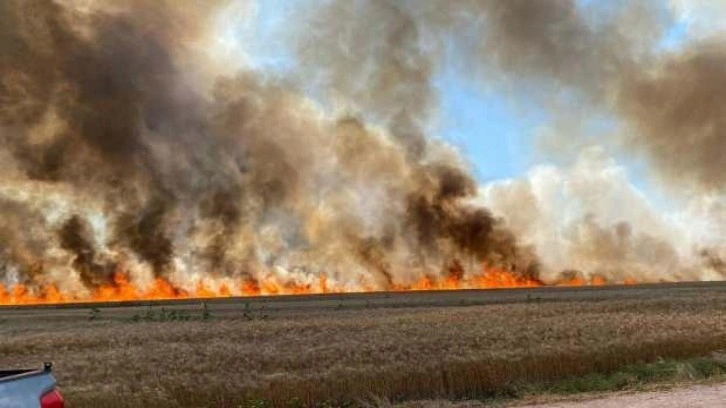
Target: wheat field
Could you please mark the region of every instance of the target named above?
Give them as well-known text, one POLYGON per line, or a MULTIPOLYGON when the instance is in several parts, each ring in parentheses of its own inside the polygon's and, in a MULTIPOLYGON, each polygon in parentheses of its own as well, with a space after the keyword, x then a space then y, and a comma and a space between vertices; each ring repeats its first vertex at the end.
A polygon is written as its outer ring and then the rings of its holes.
POLYGON ((722 289, 691 291, 664 290, 649 296, 631 296, 585 300, 543 300, 529 292, 521 301, 489 304, 449 301, 444 305, 394 303, 384 306, 364 302, 353 308, 343 301, 332 307, 276 308, 273 303, 241 303, 233 310, 216 304, 122 308, 28 309, 0 310, 0 367, 32 367, 43 361, 54 361, 56 376, 71 407, 205 407, 355 405, 367 400, 406 401, 421 399, 482 399, 504 394, 512 383, 540 382, 597 372, 608 372, 628 364, 654 361, 660 358, 688 358, 726 349, 726 298, 722 289))

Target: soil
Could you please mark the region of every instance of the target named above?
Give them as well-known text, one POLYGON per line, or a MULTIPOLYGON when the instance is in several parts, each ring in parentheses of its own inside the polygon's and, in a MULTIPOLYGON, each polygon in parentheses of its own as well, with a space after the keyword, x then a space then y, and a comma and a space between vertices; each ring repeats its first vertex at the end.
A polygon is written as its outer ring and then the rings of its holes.
POLYGON ((549 403, 547 404, 529 405, 519 408, 686 408, 726 407, 726 384, 718 385, 700 385, 664 391, 647 392, 612 396, 586 401, 549 403))

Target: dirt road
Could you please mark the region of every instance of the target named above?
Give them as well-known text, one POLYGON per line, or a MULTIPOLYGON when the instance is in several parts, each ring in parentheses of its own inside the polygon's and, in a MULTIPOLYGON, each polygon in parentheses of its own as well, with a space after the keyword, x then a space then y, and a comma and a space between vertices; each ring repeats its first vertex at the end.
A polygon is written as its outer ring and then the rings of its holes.
POLYGON ((586 401, 570 402, 563 402, 540 405, 530 405, 520 408, 687 408, 705 408, 726 407, 726 384, 710 386, 702 385, 666 391, 649 392, 621 395, 586 401))

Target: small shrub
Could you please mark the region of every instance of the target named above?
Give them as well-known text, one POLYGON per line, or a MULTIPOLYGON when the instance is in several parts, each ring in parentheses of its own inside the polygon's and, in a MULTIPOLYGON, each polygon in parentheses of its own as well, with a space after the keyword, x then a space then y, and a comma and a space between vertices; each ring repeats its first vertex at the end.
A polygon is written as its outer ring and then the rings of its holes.
POLYGON ((88 319, 89 320, 91 321, 96 320, 99 318, 100 318, 101 313, 100 309, 94 307, 89 310, 88 319))
POLYGON ((271 405, 268 400, 260 399, 252 399, 248 401, 247 407, 250 408, 267 408, 271 407, 271 405))
POLYGON ((136 322, 144 321, 147 322, 162 322, 185 321, 189 321, 193 319, 188 313, 182 310, 169 310, 163 307, 157 313, 150 305, 143 314, 136 313, 131 317, 131 321, 136 322))

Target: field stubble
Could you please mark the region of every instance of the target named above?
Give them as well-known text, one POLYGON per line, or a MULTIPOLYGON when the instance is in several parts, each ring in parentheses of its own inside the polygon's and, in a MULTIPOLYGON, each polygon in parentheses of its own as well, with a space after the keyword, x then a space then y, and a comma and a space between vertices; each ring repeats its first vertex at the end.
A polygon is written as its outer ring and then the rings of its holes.
POLYGON ((478 399, 507 395, 514 383, 538 383, 591 373, 608 373, 629 364, 655 361, 660 358, 688 358, 726 349, 726 297, 719 291, 686 294, 664 291, 662 295, 645 299, 620 299, 593 301, 531 302, 450 307, 354 308, 310 309, 282 312, 255 306, 220 314, 210 305, 208 319, 197 310, 181 311, 170 320, 156 308, 141 312, 137 309, 99 309, 88 314, 0 313, 0 367, 33 366, 44 360, 54 361, 58 379, 71 407, 211 406, 222 407, 317 404, 326 401, 358 401, 371 398, 399 401, 429 398, 478 399))

